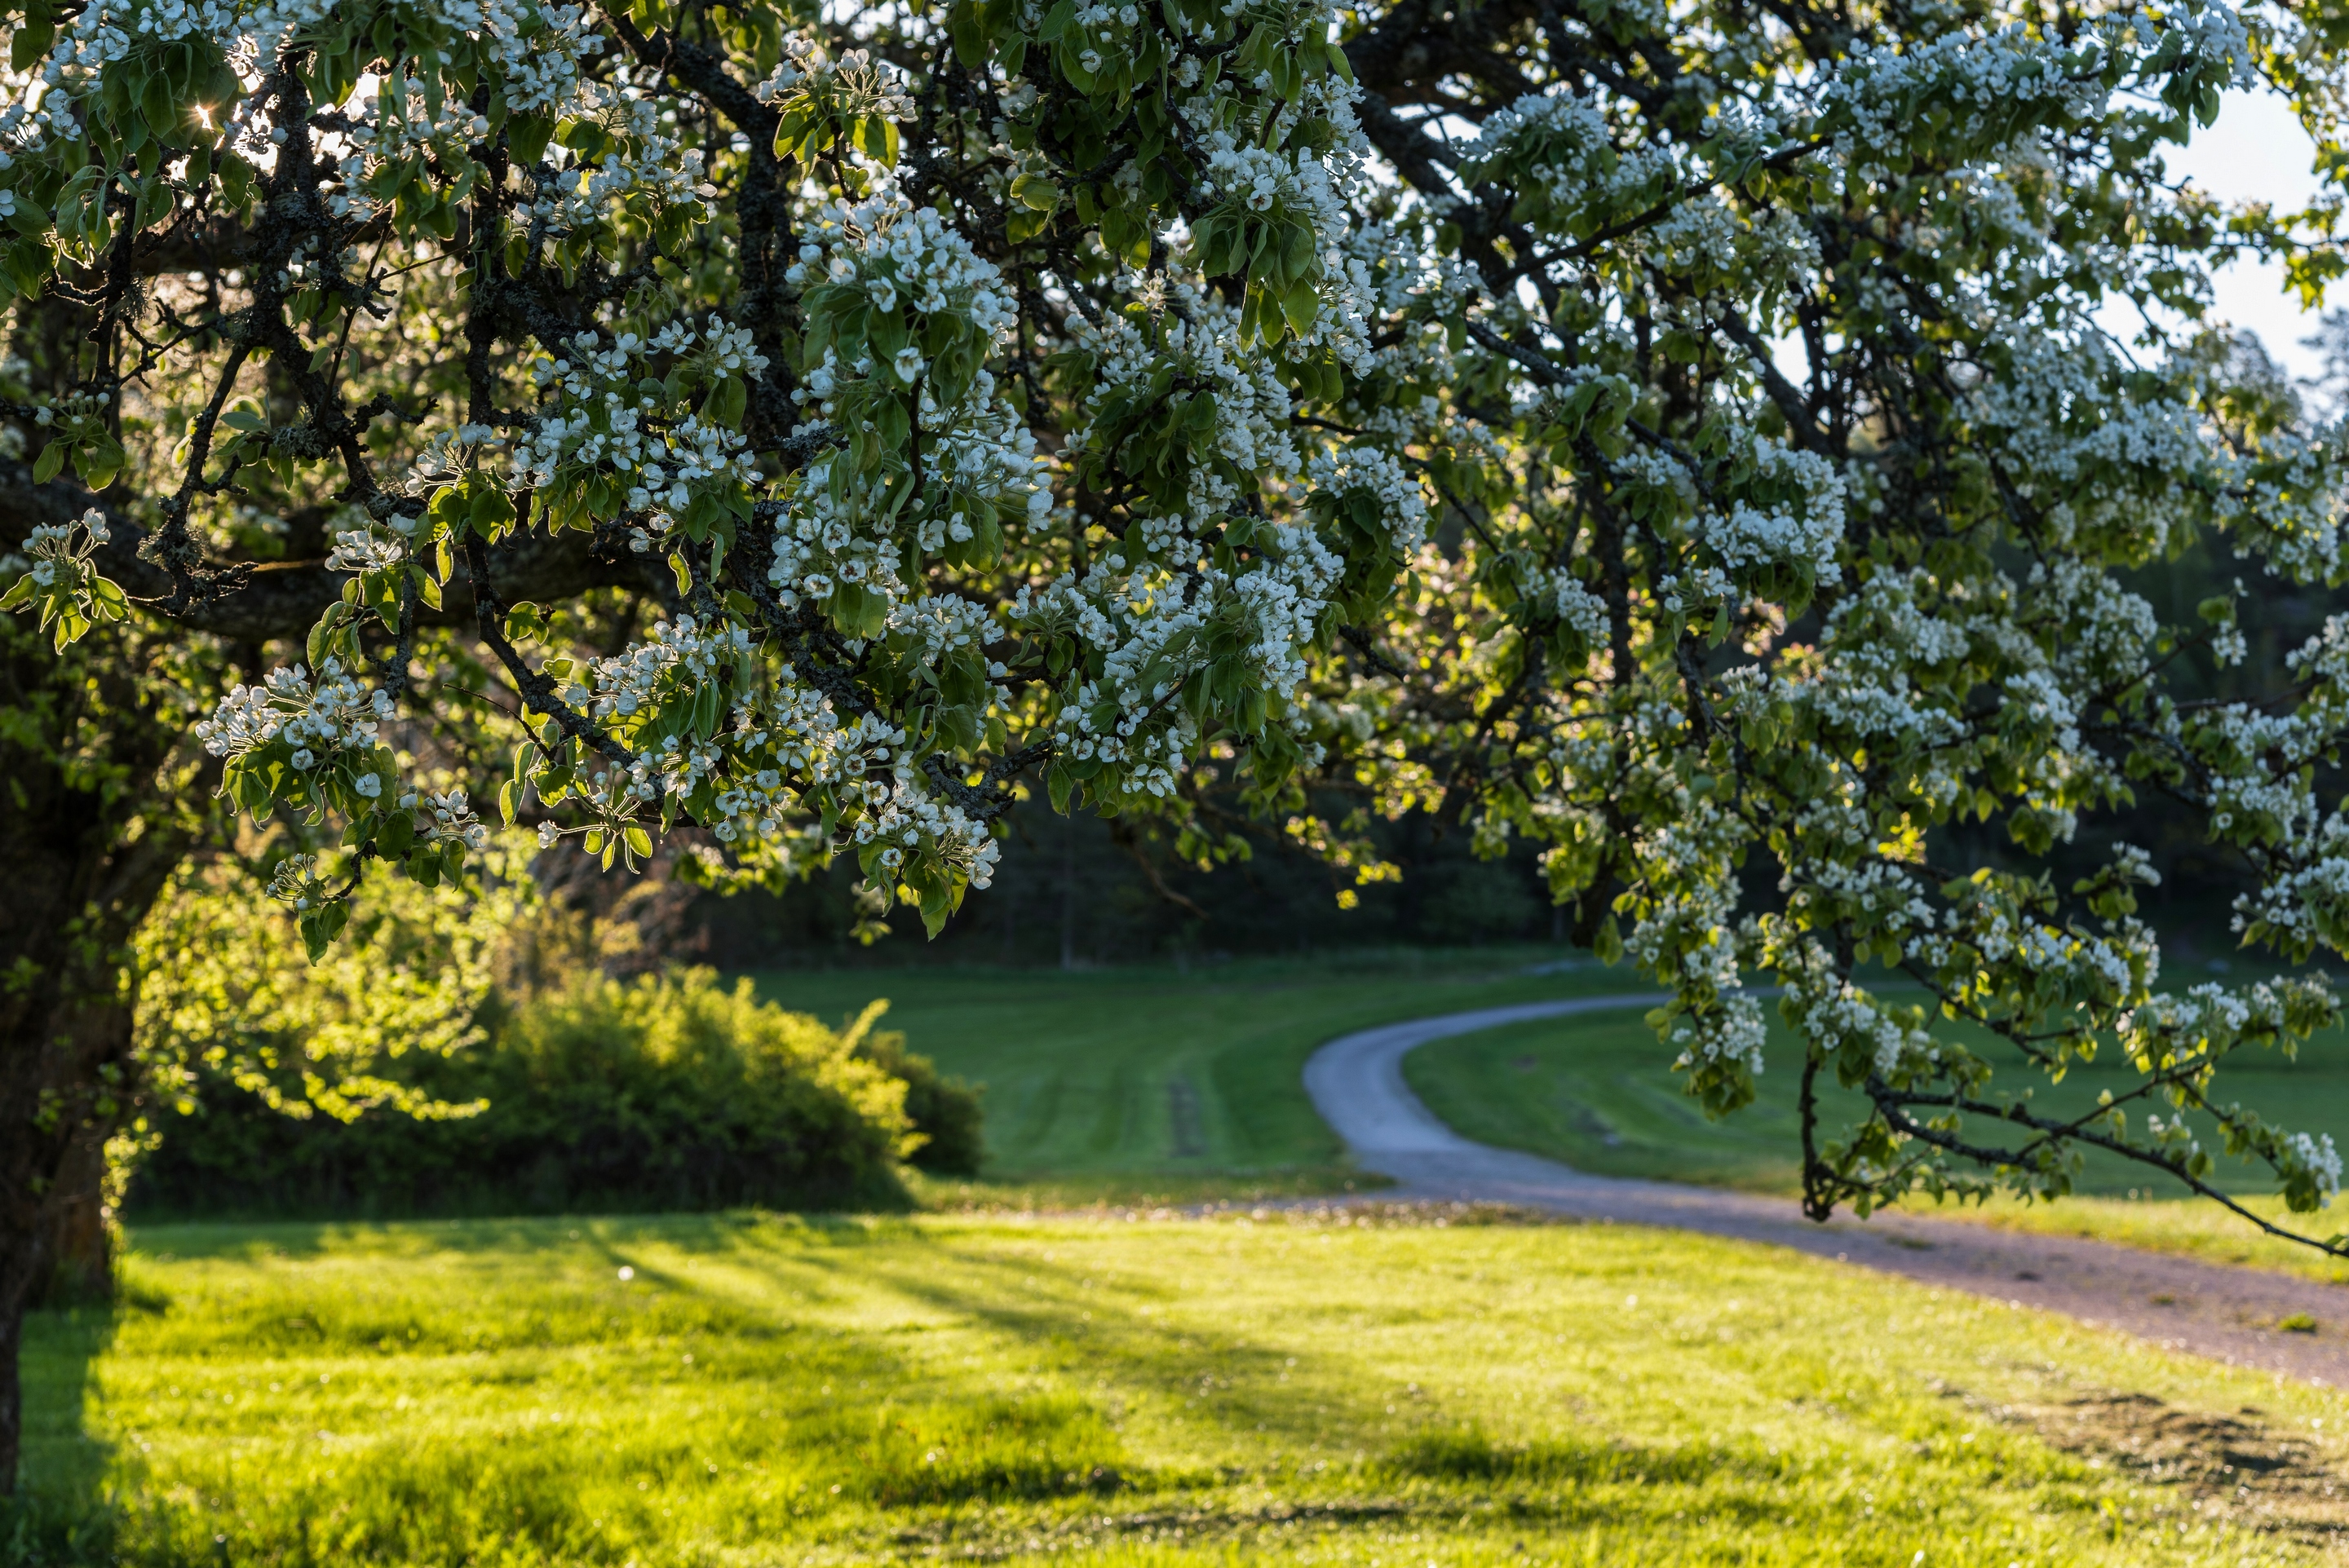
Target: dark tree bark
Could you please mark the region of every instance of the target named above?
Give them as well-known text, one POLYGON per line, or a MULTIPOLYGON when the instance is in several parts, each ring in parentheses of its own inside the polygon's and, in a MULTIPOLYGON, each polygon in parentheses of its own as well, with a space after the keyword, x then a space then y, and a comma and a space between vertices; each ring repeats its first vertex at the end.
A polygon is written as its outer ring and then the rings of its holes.
MULTIPOLYGON (((246 644, 303 634, 340 595, 350 574, 328 570, 322 558, 251 563, 233 568, 217 596, 187 605, 171 617, 177 627, 246 644)), ((489 552, 491 583, 501 602, 565 599, 596 587, 626 587, 660 598, 670 578, 665 566, 628 552, 624 545, 583 532, 517 533, 489 552)), ((136 602, 164 603, 174 592, 171 575, 142 554, 150 538, 145 530, 78 485, 60 480, 36 485, 26 464, 0 460, 0 548, 18 548, 35 525, 68 523, 94 506, 108 513, 110 539, 98 552, 97 564, 136 602)), ((416 624, 424 626, 471 626, 477 614, 471 577, 460 571, 449 585, 440 609, 419 605, 416 624)))
POLYGON ((22 1402, 20 1355, 24 1313, 0 1310, 0 1460, 6 1468, 0 1470, 0 1497, 13 1496, 22 1441, 22 1402))
POLYGON ((148 669, 141 639, 57 657, 28 625, 0 624, 0 1492, 14 1489, 21 1439, 21 1397, 15 1358, 25 1316, 47 1290, 104 1289, 109 1270, 101 1202, 105 1142, 132 1111, 140 1087, 131 1031, 136 986, 129 945, 140 923, 202 829, 212 773, 191 754, 176 705, 157 701, 162 672, 148 669))
MULTIPOLYGON (((63 1308, 110 1301, 114 1287, 114 1256, 111 1215, 107 1205, 108 1143, 88 1128, 68 1151, 57 1178, 48 1209, 49 1222, 40 1247, 43 1263, 32 1296, 33 1308, 63 1308)), ((132 1021, 126 1012, 124 1026, 127 1032, 132 1021)))

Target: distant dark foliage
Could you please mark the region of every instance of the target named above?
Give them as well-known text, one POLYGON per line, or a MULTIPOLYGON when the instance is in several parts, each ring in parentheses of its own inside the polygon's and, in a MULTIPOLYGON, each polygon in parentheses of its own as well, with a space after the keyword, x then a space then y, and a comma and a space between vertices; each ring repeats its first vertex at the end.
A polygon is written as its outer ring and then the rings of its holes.
MULTIPOLYGON (((1479 860, 1459 823, 1419 813, 1396 823, 1373 819, 1365 830, 1381 856, 1402 867, 1402 880, 1360 885, 1253 823, 1234 826, 1254 853, 1206 872, 1186 865, 1143 823, 1106 820, 1082 812, 1061 818, 1040 799, 1016 807, 1008 820, 1011 841, 990 889, 971 896, 936 941, 925 939, 917 915, 900 910, 889 918, 895 934, 867 948, 854 940, 856 868, 851 861, 779 893, 706 894, 687 917, 697 954, 729 969, 920 965, 1080 965, 1418 944, 1446 947, 1552 940, 1564 929, 1543 884, 1537 845, 1513 839, 1503 859, 1479 860)), ((1334 793, 1314 805, 1334 819, 1345 816, 1351 801, 1334 793)))

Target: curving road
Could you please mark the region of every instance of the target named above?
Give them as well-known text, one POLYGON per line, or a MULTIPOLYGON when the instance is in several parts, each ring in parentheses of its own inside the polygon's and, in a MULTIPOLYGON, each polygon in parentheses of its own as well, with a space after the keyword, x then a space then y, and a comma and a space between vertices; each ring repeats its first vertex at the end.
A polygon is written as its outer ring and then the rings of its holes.
POLYGON ((2349 1289, 2282 1274, 2220 1266, 2106 1243, 2003 1231, 1987 1225, 1897 1214, 1818 1225, 1804 1220, 1795 1200, 1591 1174, 1531 1154, 1475 1143, 1442 1123, 1405 1084, 1401 1065, 1408 1052, 1430 1041, 1529 1020, 1652 1006, 1661 996, 1643 994, 1577 998, 1458 1013, 1361 1031, 1328 1042, 1306 1064, 1305 1086, 1319 1111, 1346 1142, 1357 1164, 1400 1184, 1382 1197, 1507 1203, 1604 1222, 1671 1227, 1775 1244, 2116 1327, 2178 1350, 2349 1387, 2349 1289), (2304 1312, 2319 1323, 2313 1335, 2275 1330, 2276 1321, 2304 1312))

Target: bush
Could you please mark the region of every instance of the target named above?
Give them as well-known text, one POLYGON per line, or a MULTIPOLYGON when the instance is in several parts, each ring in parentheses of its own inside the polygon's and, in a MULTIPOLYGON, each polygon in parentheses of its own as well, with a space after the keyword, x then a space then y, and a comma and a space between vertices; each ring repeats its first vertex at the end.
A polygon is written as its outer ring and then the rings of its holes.
POLYGON ((783 1207, 894 1207, 905 1202, 895 1165, 908 1155, 944 1171, 975 1166, 978 1150, 977 1096, 904 1050, 902 1036, 869 1034, 877 1007, 844 1031, 757 1000, 747 979, 727 989, 709 969, 681 969, 623 983, 592 970, 572 972, 492 1022, 489 1046, 419 1065, 420 1088, 446 1105, 488 1102, 477 1114, 431 1121, 374 1114, 351 1122, 285 1117, 227 1080, 207 1081, 191 1115, 161 1118, 162 1142, 135 1175, 128 1205, 139 1218, 217 1216, 347 1217, 698 1209, 752 1204, 783 1207))
MULTIPOLYGON (((961 1080, 941 1075, 929 1058, 907 1051, 902 1032, 864 1035, 857 1047, 858 1054, 906 1084, 905 1113, 921 1140, 911 1154, 911 1162, 926 1171, 947 1175, 977 1176, 984 1157, 981 1090, 961 1080)), ((850 1031, 854 1035, 864 1029, 886 1004, 876 1002, 850 1031)))

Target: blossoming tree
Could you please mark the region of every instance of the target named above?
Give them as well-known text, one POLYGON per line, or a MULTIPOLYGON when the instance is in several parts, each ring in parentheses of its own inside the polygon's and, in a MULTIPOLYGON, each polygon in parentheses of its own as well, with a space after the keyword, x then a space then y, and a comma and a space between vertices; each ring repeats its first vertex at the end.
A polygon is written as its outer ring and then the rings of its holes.
POLYGON ((292 939, 323 951, 380 877, 461 878, 491 810, 616 867, 688 821, 712 834, 711 876, 779 876, 843 853, 935 927, 989 876, 1014 791, 1162 820, 1195 857, 1217 850, 1200 793, 1220 777, 1340 861, 1360 852, 1304 806, 1316 777, 1534 841, 1586 939, 1670 985, 1658 1030, 1709 1111, 1752 1098, 1768 985, 1800 1042, 1809 1210, 1987 1180, 2060 1191, 2084 1147, 2136 1157, 2215 1197, 2204 1139, 2269 1165, 2295 1211, 2333 1191, 2333 1150, 2215 1097, 2231 1051, 2292 1043, 2334 1017, 2320 980, 2162 992, 2158 936, 2133 913, 2149 861, 2124 844, 2059 882, 2045 867, 2081 828, 2168 799, 2250 868, 2241 932, 2293 967, 2349 934, 2349 828, 2318 793, 2349 714, 2349 621, 2310 643, 2264 702, 2181 702, 2178 672, 2240 655, 2230 596, 2190 626, 2161 624, 2128 574, 2203 536, 2294 582, 2341 577, 2336 438, 2198 336, 2211 264, 2242 252, 2284 257, 2313 291, 2341 267, 2324 213, 2228 212, 2163 168, 2229 86, 2271 82, 2335 145, 2339 27, 2302 8, 1970 0, 1928 8, 1630 0, 1404 0, 1337 13, 1308 0, 920 0, 824 12, 762 0, 17 0, 0 156, 0 284, 21 325, 5 505, 17 686, 78 690, 135 656, 117 752, 27 739, 0 963, 0 1477, 14 1472, 14 1346, 46 1204, 126 1102, 124 944, 212 798, 307 845, 276 867, 292 939), (2008 1093, 1953 1021, 1998 1035, 2048 1074, 2100 1050, 2136 1064, 2131 1090, 2067 1116, 2008 1093), (423 768, 409 738, 478 704, 516 716, 501 760, 423 768), (1943 862, 1953 820, 1999 820, 2013 846, 1993 867, 1943 862), (1859 1095, 1851 1126, 1821 1119, 1817 1085, 1859 1095), (158 726, 180 691, 210 717, 158 726))

